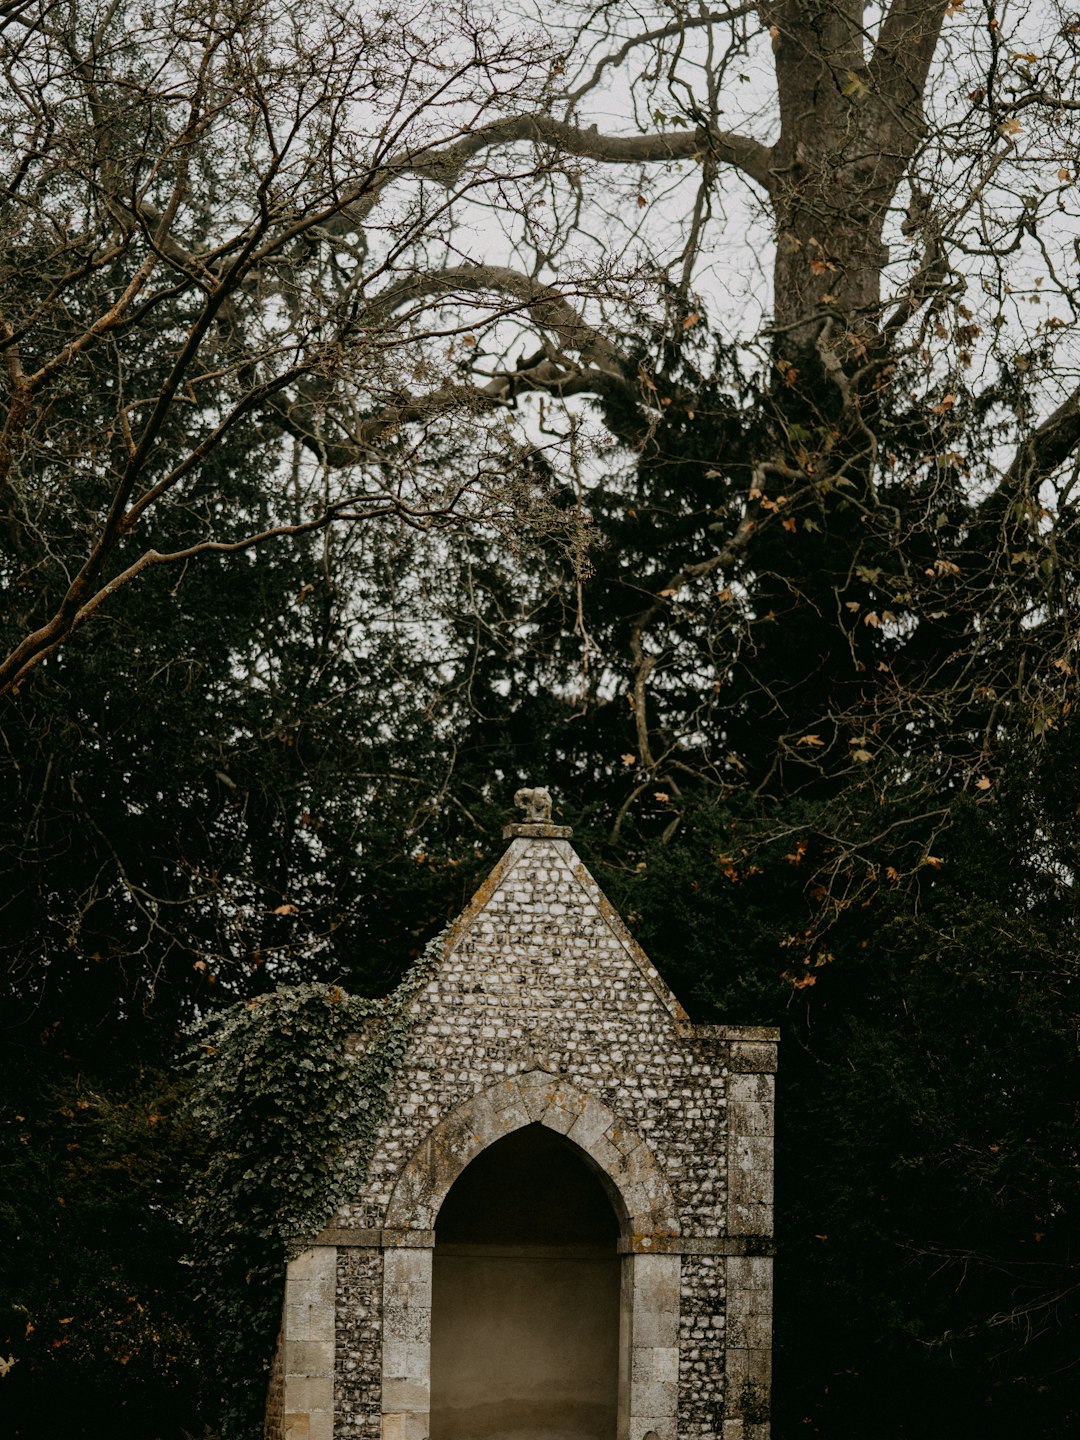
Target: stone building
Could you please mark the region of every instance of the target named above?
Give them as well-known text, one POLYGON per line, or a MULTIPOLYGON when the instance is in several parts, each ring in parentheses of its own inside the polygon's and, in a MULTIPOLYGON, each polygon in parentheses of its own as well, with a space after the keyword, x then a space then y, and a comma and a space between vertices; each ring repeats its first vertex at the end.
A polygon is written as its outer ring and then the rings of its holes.
POLYGON ((288 1269, 283 1323, 266 1429, 273 1440, 767 1440, 770 1388, 774 1029, 692 1024, 574 852, 569 829, 551 823, 547 792, 531 791, 526 822, 506 827, 509 848, 448 934, 442 964, 415 1001, 410 1045, 363 1186, 288 1269))

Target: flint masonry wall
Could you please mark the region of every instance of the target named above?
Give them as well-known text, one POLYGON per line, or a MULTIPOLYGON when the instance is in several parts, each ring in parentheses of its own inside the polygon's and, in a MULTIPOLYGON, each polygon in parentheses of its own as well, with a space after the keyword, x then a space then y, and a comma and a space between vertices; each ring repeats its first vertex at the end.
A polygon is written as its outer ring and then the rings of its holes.
POLYGON ((604 1184, 621 1225, 622 1282, 618 1440, 767 1440, 770 1379, 773 1085, 777 1033, 769 1029, 693 1025, 588 874, 561 826, 509 826, 510 848, 450 932, 440 969, 414 1003, 415 1027, 379 1142, 354 1198, 289 1268, 283 1334, 284 1401, 280 1419, 267 1427, 272 1440, 424 1440, 429 1432, 431 1257, 438 1209, 457 1175, 488 1145, 527 1124, 544 1124, 578 1145, 604 1184))

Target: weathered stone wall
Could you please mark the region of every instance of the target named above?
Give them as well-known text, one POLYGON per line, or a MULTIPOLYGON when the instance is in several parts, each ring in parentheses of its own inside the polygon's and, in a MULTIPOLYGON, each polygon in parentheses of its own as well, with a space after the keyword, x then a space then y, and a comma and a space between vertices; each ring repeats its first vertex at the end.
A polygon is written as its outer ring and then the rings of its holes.
POLYGON ((716 1255, 683 1255, 680 1280, 679 1379, 678 1428, 679 1440, 701 1440, 722 1434, 724 1403, 724 1374, 722 1364, 716 1363, 723 1352, 725 1329, 725 1261, 716 1255))
POLYGON ((726 1170, 720 1153, 726 1126, 726 1081, 731 1048, 710 1031, 702 1041, 565 840, 515 840, 478 899, 454 927, 444 965, 413 1006, 418 1018, 407 1067, 402 1073, 388 1113, 393 1117, 373 1155, 364 1192, 335 1219, 335 1226, 373 1228, 384 1225, 392 1190, 406 1162, 438 1121, 479 1091, 507 1077, 540 1069, 594 1095, 649 1143, 675 1194, 682 1234, 712 1236, 726 1233, 726 1170))
POLYGON ((665 1285, 676 1285, 674 1330, 660 1342, 645 1333, 664 1329, 664 1315, 649 1308, 644 1265, 623 1286, 640 1292, 633 1337, 627 1332, 627 1393, 621 1403, 625 1440, 677 1440, 695 1440, 763 1440, 767 1433, 767 1339, 761 1340, 771 1281, 767 1238, 772 1234, 772 1078, 775 1032, 692 1025, 556 827, 521 826, 502 860, 448 937, 444 961, 414 1005, 415 1031, 364 1183, 319 1240, 337 1246, 336 1437, 375 1440, 380 1409, 384 1440, 422 1440, 426 1415, 423 1286, 429 1285, 433 1219, 452 1181, 483 1145, 523 1124, 540 1122, 565 1134, 593 1159, 623 1212, 626 1263, 654 1260, 665 1285), (390 1315, 389 1270, 379 1311, 382 1257, 416 1293, 415 1312, 390 1315), (728 1313, 727 1276, 739 1281, 734 1317, 728 1313), (731 1270, 749 1253, 756 1268, 731 1270))
POLYGON ((334 1247, 318 1246, 309 1248, 289 1262, 287 1271, 283 1329, 284 1408, 283 1423, 284 1440, 333 1440, 335 1427, 336 1255, 334 1247))
POLYGON ((336 1284, 335 1435, 342 1440, 379 1440, 381 1425, 383 1294, 383 1259, 381 1250, 376 1248, 342 1247, 337 1252, 336 1284))

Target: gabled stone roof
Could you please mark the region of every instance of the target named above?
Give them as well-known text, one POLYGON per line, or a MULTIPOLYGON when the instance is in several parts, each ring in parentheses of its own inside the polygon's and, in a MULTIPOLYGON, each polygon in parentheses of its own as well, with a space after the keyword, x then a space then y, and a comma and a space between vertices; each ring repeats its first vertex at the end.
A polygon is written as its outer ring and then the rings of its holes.
POLYGON ((571 921, 575 927, 604 928, 642 975, 655 996, 676 1023, 688 1024, 687 1013, 660 975, 573 848, 568 838, 558 838, 550 832, 570 833, 566 827, 519 825, 508 827, 512 843, 446 934, 446 954, 454 952, 487 918, 497 914, 512 921, 507 937, 527 951, 543 950, 571 921), (512 912, 507 913, 503 902, 511 891, 515 897, 512 912))

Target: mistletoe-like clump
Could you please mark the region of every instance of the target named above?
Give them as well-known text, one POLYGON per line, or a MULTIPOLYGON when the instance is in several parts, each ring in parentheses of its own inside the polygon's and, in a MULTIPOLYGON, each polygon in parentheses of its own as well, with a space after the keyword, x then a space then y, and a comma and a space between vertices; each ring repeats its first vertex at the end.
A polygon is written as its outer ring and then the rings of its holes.
POLYGON ((380 1001, 352 996, 335 984, 314 983, 291 986, 240 1004, 206 1022, 197 1034, 193 1107, 209 1141, 210 1163, 192 1181, 192 1262, 198 1273, 210 1332, 216 1336, 215 1365, 205 1377, 207 1414, 219 1414, 222 1440, 253 1440, 259 1433, 268 1369, 280 1317, 286 1261, 314 1235, 362 1180, 381 1126, 387 1099, 405 1052, 412 1023, 409 1004, 427 981, 442 952, 437 938, 390 996, 380 1001), (367 1042, 351 1054, 347 1041, 360 1031, 367 1042))

